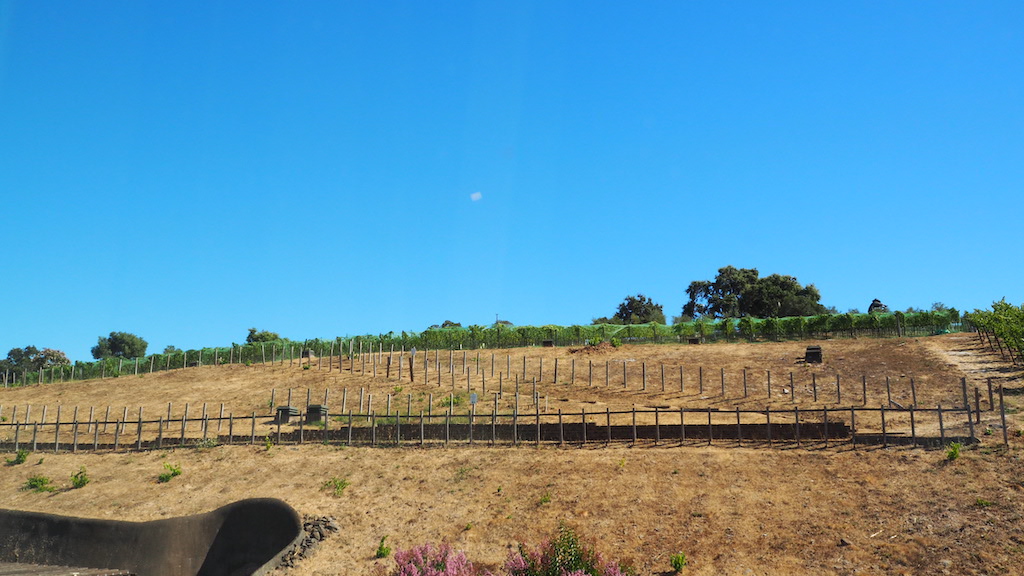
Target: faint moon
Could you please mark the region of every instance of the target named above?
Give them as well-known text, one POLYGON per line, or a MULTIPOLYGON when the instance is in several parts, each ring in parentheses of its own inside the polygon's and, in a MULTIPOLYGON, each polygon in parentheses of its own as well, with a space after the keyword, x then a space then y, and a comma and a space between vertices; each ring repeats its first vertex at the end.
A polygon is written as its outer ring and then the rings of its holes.
POLYGON ((475 202, 481 200, 483 194, 479 192, 475 192, 470 195, 471 200, 475 202))

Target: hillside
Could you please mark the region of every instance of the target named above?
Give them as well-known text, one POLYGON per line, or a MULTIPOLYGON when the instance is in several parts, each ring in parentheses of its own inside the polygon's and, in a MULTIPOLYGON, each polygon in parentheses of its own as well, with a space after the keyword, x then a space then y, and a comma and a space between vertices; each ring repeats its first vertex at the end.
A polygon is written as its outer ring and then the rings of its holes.
MULTIPOLYGON (((224 446, 143 452, 32 454, 24 465, 0 467, 0 507, 93 517, 144 520, 202 512, 244 497, 267 496, 285 499, 301 513, 335 516, 343 530, 297 567, 283 574, 369 574, 376 562, 372 556, 382 535, 396 548, 445 539, 482 566, 498 567, 515 542, 536 543, 564 521, 576 528, 608 556, 634 564, 641 575, 669 571, 668 556, 682 550, 690 559, 687 574, 1013 574, 1024 559, 1024 540, 1017 529, 1024 507, 1019 501, 1024 482, 1017 394, 1007 395, 1011 449, 1003 452, 998 412, 982 412, 981 444, 950 463, 943 451, 878 446, 737 444, 730 442, 598 447, 473 446, 376 448, 335 445, 224 446), (18 489, 30 474, 44 474, 62 484, 83 465, 93 481, 85 488, 40 495, 18 489), (155 482, 165 463, 179 463, 184 474, 163 485, 155 482), (347 478, 349 486, 338 498, 321 487, 329 478, 347 478)), ((549 413, 651 406, 745 408, 794 405, 788 379, 792 371, 800 406, 837 405, 822 384, 820 404, 812 403, 809 382, 847 381, 844 405, 862 403, 861 377, 873 407, 886 401, 885 378, 889 376, 893 401, 908 404, 912 377, 919 406, 955 405, 960 397, 960 377, 983 390, 988 377, 1016 392, 1023 379, 967 334, 916 339, 822 341, 826 360, 821 366, 800 364, 806 342, 680 346, 631 346, 600 350, 532 349, 465 353, 471 388, 482 395, 483 378, 492 393, 498 383, 491 378, 491 353, 500 372, 527 357, 527 382, 540 375, 538 394, 549 413), (766 372, 773 372, 773 398, 767 399, 766 372), (750 390, 744 398, 740 376, 746 368, 750 390), (706 374, 704 394, 697 389, 698 368, 706 374), (666 391, 661 391, 661 365, 667 366, 666 391), (678 367, 684 366, 684 392, 679 391, 678 367), (561 368, 557 384, 552 373, 556 356, 561 368), (642 390, 642 367, 647 364, 647 390, 642 390), (722 372, 726 375, 726 394, 720 394, 722 372), (627 366, 627 385, 622 387, 622 366, 627 366), (576 381, 569 382, 573 358, 576 381)), ((164 414, 169 402, 177 416, 187 401, 195 414, 205 402, 209 413, 269 414, 271 393, 279 405, 292 389, 293 405, 304 406, 306 395, 336 407, 345 389, 353 405, 359 388, 376 395, 375 407, 391 392, 397 407, 439 410, 443 397, 466 388, 461 352, 454 352, 451 374, 443 366, 441 387, 429 371, 428 382, 386 379, 383 361, 377 375, 353 373, 314 359, 307 370, 296 365, 204 367, 94 381, 5 389, 0 394, 3 417, 19 406, 19 421, 30 404, 36 419, 46 405, 52 421, 58 404, 64 414, 87 409, 164 414)))

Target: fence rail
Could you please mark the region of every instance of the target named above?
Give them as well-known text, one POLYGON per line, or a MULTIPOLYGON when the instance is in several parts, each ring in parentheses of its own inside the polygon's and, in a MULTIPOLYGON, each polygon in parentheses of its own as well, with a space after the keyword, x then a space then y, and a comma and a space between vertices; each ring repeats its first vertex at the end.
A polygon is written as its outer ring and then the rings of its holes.
MULTIPOLYGON (((861 445, 939 447, 953 441, 976 443, 975 423, 980 421, 980 411, 960 408, 915 408, 862 407, 803 409, 799 407, 725 410, 712 408, 644 409, 541 413, 538 405, 533 412, 499 412, 479 413, 473 408, 460 412, 407 414, 366 412, 331 415, 318 407, 295 417, 257 414, 174 418, 16 422, 0 422, 0 449, 57 452, 104 451, 133 451, 240 444, 273 446, 312 443, 371 446, 542 445, 593 447, 616 445, 709 445, 721 443, 764 446, 861 445)), ((1005 417, 1000 389, 1001 415, 1005 417)))

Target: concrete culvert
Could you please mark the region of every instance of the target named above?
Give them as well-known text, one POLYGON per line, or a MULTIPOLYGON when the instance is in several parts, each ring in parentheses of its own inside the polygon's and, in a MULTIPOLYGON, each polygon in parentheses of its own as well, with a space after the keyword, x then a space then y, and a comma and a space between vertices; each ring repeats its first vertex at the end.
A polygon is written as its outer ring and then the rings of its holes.
POLYGON ((278 499, 246 499, 204 514, 146 522, 132 522, 77 518, 41 513, 0 510, 0 561, 58 566, 118 569, 140 576, 256 576, 268 573, 278 565, 282 557, 305 537, 301 520, 293 508, 278 499))

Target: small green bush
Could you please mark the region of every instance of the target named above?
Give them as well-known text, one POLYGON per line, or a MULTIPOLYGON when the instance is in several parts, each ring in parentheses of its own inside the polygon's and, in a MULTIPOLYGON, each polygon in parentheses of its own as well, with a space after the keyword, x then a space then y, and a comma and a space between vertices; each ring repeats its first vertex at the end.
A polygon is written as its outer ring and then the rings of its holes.
POLYGON ((158 483, 167 483, 174 477, 181 475, 182 471, 180 465, 168 463, 163 464, 165 471, 158 476, 158 483))
POLYGON ((465 400, 461 394, 454 394, 454 395, 442 398, 438 404, 442 407, 449 407, 453 408, 462 405, 465 400))
POLYGON ((84 487, 91 481, 87 474, 85 466, 81 466, 79 471, 71 475, 71 484, 74 489, 78 489, 84 487))
POLYGON ((617 348, 621 346, 622 344, 621 339, 617 338, 614 337, 610 339, 610 343, 613 347, 617 348))
POLYGON ((670 559, 670 563, 674 573, 679 574, 688 563, 686 555, 682 552, 680 552, 671 555, 670 559))
POLYGON ((203 439, 199 439, 194 442, 194 447, 201 450, 213 448, 218 446, 219 444, 217 440, 213 438, 207 438, 203 439))
POLYGON ((322 484, 321 489, 325 491, 331 491, 335 497, 339 497, 343 495, 344 489, 350 486, 350 482, 343 478, 333 477, 322 484))
POLYGON ((379 543, 378 547, 375 553, 375 558, 381 559, 389 557, 392 551, 391 547, 386 545, 386 540, 388 536, 384 535, 381 539, 379 543))
POLYGON ((19 449, 16 453, 13 459, 9 458, 5 460, 8 466, 18 465, 27 461, 27 457, 29 453, 27 449, 19 449))
POLYGON ((539 548, 531 550, 521 543, 516 551, 511 553, 504 567, 509 576, 564 576, 568 575, 615 576, 626 576, 634 573, 631 567, 625 566, 606 560, 591 546, 581 541, 574 531, 563 524, 554 538, 543 543, 539 548))
POLYGON ((24 490, 30 490, 37 493, 44 492, 55 492, 57 488, 51 485, 51 479, 42 475, 32 475, 21 488, 24 490))
POLYGON ((953 461, 959 458, 961 454, 962 448, 962 444, 958 442, 952 442, 947 446, 946 453, 946 457, 947 461, 953 461))

